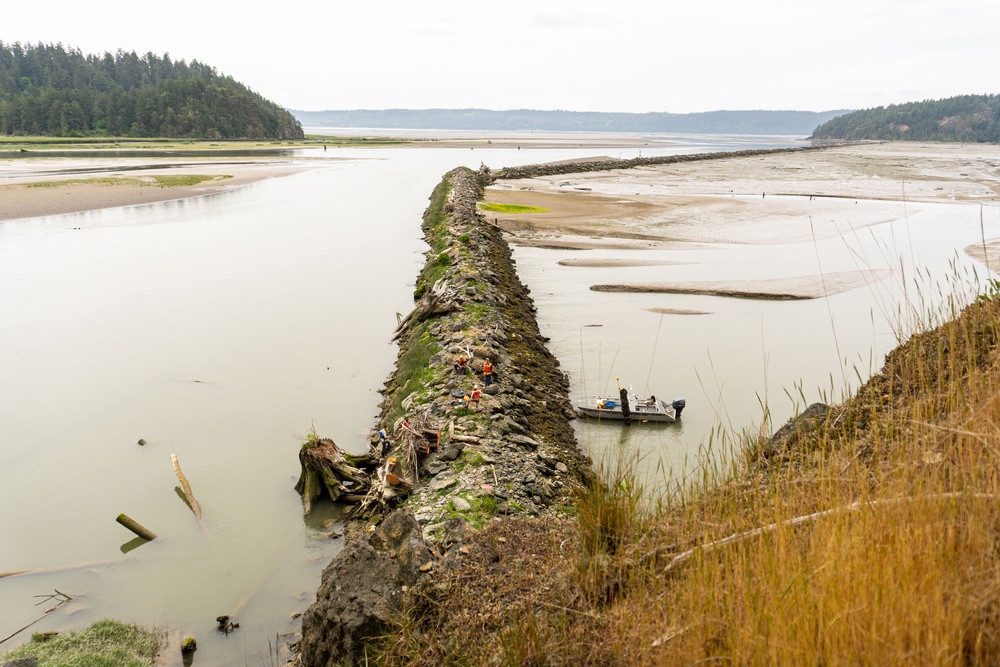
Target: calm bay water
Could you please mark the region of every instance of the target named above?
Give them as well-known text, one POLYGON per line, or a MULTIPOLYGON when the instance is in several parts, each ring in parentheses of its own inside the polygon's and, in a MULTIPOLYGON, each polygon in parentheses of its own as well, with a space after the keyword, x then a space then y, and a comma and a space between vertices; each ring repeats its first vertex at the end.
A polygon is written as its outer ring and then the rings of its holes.
MULTIPOLYGON (((199 199, 0 223, 0 572, 93 563, 87 567, 0 579, 0 638, 42 616, 35 597, 59 589, 76 599, 30 629, 69 629, 109 616, 175 628, 199 639, 198 665, 267 664, 268 641, 296 626, 290 616, 310 603, 323 568, 340 546, 321 524, 331 513, 304 522, 293 486, 298 473, 297 447, 311 428, 353 451, 363 451, 377 411, 378 389, 392 368, 397 350, 389 341, 398 313, 408 312, 415 276, 423 263, 420 219, 430 193, 445 172, 459 165, 500 167, 612 153, 616 157, 796 144, 793 138, 675 137, 674 144, 596 150, 579 147, 531 148, 530 134, 522 148, 395 148, 300 151, 296 157, 313 161, 310 171, 199 199), (206 515, 204 533, 178 496, 169 454, 176 453, 206 515), (123 554, 133 536, 113 520, 124 511, 162 537, 123 554), (242 629, 227 637, 213 632, 215 616, 235 610, 242 629)), ((779 424, 795 408, 783 391, 800 385, 809 397, 851 385, 851 365, 874 369, 895 342, 887 318, 900 294, 859 289, 827 301, 771 303, 689 296, 597 294, 586 289, 595 282, 642 280, 665 268, 583 269, 555 264, 580 252, 518 248, 514 256, 537 302, 541 325, 579 394, 606 391, 617 375, 640 391, 689 399, 682 424, 623 432, 619 427, 578 425, 581 440, 597 459, 621 446, 643 452, 650 467, 685 475, 717 422, 736 429, 760 422, 759 396, 766 397, 779 424), (646 308, 696 308, 712 315, 661 317, 646 308)), ((902 222, 917 240, 916 262, 937 270, 979 234, 978 207, 933 204, 902 222)), ((775 264, 817 254, 815 248, 757 247, 644 251, 642 256, 699 262, 670 268, 669 279, 690 279, 726 266, 738 277, 766 277, 775 264)), ((819 247, 826 271, 840 270, 852 253, 840 241, 819 247)), ((29 630, 1 648, 30 639, 29 630)), ((986 234, 1000 235, 995 219, 986 234)))

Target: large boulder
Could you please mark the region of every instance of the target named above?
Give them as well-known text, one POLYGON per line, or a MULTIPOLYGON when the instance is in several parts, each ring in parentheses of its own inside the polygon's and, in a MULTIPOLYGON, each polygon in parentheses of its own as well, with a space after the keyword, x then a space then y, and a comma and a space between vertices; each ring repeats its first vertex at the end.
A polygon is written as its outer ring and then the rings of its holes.
POLYGON ((775 433, 765 444, 762 452, 765 458, 771 459, 783 456, 801 449, 804 443, 812 443, 813 447, 820 437, 829 420, 831 410, 828 405, 821 403, 814 403, 807 407, 800 415, 790 420, 775 433))
POLYGON ((436 559, 422 538, 422 531, 413 513, 408 510, 397 510, 388 516, 376 531, 347 545, 331 562, 324 571, 316 602, 305 613, 302 624, 301 654, 303 667, 331 667, 356 664, 361 654, 364 640, 379 634, 388 628, 393 616, 401 610, 404 590, 413 586, 425 575, 420 569, 436 559))

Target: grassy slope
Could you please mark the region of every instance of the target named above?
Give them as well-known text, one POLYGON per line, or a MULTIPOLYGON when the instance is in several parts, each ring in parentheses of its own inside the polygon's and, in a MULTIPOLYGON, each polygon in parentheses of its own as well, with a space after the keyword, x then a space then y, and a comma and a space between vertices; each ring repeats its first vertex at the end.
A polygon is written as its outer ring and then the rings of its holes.
POLYGON ((653 515, 639 511, 642 491, 633 485, 627 461, 607 484, 580 498, 576 521, 502 521, 480 532, 465 562, 445 583, 417 592, 400 630, 381 643, 381 664, 685 664, 964 664, 996 664, 1000 659, 1000 481, 997 474, 1000 455, 1000 358, 996 350, 1000 327, 1000 299, 982 299, 939 328, 914 336, 888 356, 884 369, 848 401, 801 429, 780 450, 746 438, 739 470, 704 478, 699 488, 664 498, 653 515))

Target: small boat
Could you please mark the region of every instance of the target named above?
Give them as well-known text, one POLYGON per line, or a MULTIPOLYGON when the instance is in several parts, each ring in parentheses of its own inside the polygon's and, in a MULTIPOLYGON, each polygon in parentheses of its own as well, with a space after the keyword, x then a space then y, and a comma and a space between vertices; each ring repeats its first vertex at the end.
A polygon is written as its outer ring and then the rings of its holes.
POLYGON ((624 421, 629 424, 633 420, 671 423, 676 422, 687 403, 684 398, 676 398, 670 404, 655 397, 643 398, 627 394, 628 411, 623 410, 621 398, 600 397, 594 396, 578 399, 577 409, 581 416, 603 419, 624 421))

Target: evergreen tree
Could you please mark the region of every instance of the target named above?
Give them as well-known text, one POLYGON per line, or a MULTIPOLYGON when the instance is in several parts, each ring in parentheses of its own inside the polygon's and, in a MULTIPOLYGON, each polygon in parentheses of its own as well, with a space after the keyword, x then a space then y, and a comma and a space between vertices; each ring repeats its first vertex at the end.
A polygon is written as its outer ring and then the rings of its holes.
POLYGON ((236 81, 199 62, 173 61, 167 53, 161 56, 149 52, 144 55, 122 51, 86 56, 77 49, 65 48, 62 44, 10 45, 0 42, 0 132, 9 135, 179 137, 223 139, 292 139, 304 137, 301 125, 290 113, 236 81))
POLYGON ((834 118, 816 128, 811 137, 815 140, 829 139, 842 140, 906 140, 919 141, 1000 142, 1000 95, 967 95, 938 100, 931 100, 856 111, 834 118))

